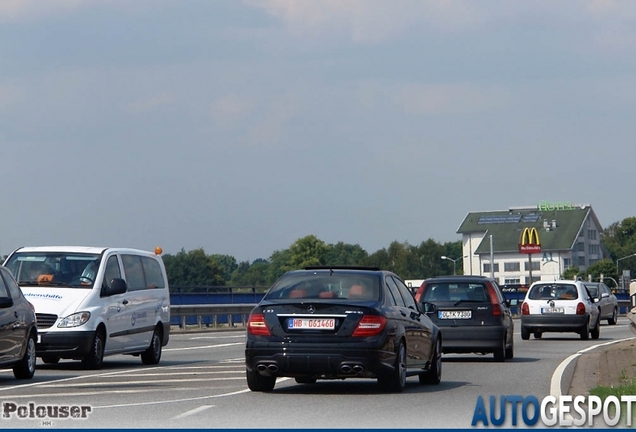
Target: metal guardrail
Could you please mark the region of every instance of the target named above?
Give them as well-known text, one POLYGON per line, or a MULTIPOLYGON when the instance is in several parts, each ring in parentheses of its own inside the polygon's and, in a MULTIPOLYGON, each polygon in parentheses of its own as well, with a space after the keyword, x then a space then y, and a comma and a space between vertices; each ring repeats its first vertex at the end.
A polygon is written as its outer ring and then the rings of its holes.
POLYGON ((171 316, 180 316, 180 327, 186 330, 186 318, 190 316, 197 316, 197 324, 199 328, 203 328, 203 316, 213 316, 213 327, 218 327, 218 316, 227 315, 228 319, 228 324, 230 327, 234 326, 233 316, 240 315, 243 326, 246 325, 248 315, 257 304, 210 304, 188 305, 171 305, 171 316))

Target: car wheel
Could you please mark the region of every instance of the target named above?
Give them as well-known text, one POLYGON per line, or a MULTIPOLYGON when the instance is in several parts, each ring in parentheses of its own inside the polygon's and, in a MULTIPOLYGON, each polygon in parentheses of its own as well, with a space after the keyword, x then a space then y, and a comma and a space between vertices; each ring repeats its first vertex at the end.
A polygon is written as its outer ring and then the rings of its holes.
POLYGON ((295 379, 296 383, 301 384, 315 384, 317 380, 315 377, 296 377, 295 379))
POLYGON ((506 340, 507 338, 505 333, 501 342, 501 346, 496 349, 493 354, 495 362, 504 362, 505 360, 505 352, 506 340))
POLYGON ((84 367, 88 369, 100 369, 103 363, 105 339, 103 330, 100 327, 96 332, 90 351, 82 360, 84 367))
POLYGON ((599 339, 600 335, 600 316, 599 319, 597 321, 596 325, 592 331, 591 329, 591 335, 592 339, 596 340, 599 339))
POLYGON ((588 340, 590 335, 589 322, 587 320, 583 327, 580 331, 580 338, 583 340, 588 340))
POLYGON ((141 359, 143 364, 148 365, 155 365, 159 363, 161 358, 162 352, 162 336, 160 328, 155 328, 151 340, 149 348, 141 354, 141 359))
POLYGON ((441 343, 439 339, 438 339, 435 344, 434 352, 432 357, 432 361, 430 369, 426 372, 419 374, 419 380, 420 384, 429 384, 436 385, 441 382, 442 372, 442 356, 441 343))
POLYGON ((60 359, 59 357, 54 356, 50 356, 46 355, 48 356, 42 356, 42 359, 43 363, 48 364, 55 364, 59 363, 60 359))
POLYGON ((542 333, 538 331, 535 331, 534 334, 534 338, 537 339, 541 339, 542 337, 542 333))
POLYGON ((509 360, 514 358, 514 336, 511 340, 510 346, 505 349, 505 359, 509 360))
POLYGON ((32 332, 28 338, 26 346, 25 352, 22 358, 13 368, 14 377, 17 379, 30 379, 34 376, 36 364, 36 351, 35 347, 36 343, 35 336, 32 332))
POLYGON ((529 340, 530 336, 530 332, 527 328, 522 326, 521 329, 521 336, 522 340, 529 340))
POLYGON ((270 392, 274 389, 276 381, 276 376, 264 376, 254 371, 246 370, 246 375, 248 387, 251 391, 266 392, 270 392))
POLYGON ((378 377, 378 383, 382 390, 385 391, 398 393, 404 389, 406 382, 406 350, 403 342, 400 342, 398 349, 394 370, 389 374, 383 374, 378 377))
POLYGON ((609 320, 608 318, 608 324, 611 325, 616 325, 617 321, 617 315, 618 313, 617 308, 614 308, 612 316, 609 320))

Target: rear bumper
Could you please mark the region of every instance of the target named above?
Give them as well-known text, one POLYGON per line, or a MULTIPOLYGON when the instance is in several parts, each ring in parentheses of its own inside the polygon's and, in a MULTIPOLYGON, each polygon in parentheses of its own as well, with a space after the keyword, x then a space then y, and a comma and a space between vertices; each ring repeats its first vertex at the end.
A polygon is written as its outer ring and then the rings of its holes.
POLYGON ((384 373, 389 373, 393 371, 396 357, 395 353, 385 347, 376 347, 342 346, 342 344, 323 344, 314 347, 309 344, 289 345, 282 347, 280 343, 264 343, 252 344, 248 342, 245 353, 246 361, 246 368, 251 371, 257 371, 263 375, 269 375, 281 377, 292 377, 309 376, 327 378, 349 378, 353 377, 372 378, 384 373))
POLYGON ((521 315, 521 326, 526 329, 532 332, 536 331, 557 332, 578 332, 585 326, 589 319, 589 314, 583 315, 521 315))
POLYGON ((39 336, 40 342, 36 344, 36 355, 39 357, 46 355, 70 359, 80 359, 90 352, 95 335, 95 331, 74 331, 72 332, 57 332, 53 333, 39 332, 39 336))
POLYGON ((501 348, 505 330, 503 326, 478 327, 474 326, 467 326, 463 327, 440 327, 443 337, 443 353, 460 353, 483 352, 492 352, 501 348))

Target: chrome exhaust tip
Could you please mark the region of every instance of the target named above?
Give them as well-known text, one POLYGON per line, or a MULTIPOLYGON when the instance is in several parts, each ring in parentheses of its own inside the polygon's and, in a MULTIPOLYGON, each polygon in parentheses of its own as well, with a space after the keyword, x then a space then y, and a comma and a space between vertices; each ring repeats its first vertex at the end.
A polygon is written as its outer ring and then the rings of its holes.
POLYGON ((268 369, 267 365, 261 363, 256 366, 257 371, 262 372, 268 371, 266 370, 268 369))
POLYGON ((270 372, 277 372, 278 370, 278 366, 275 364, 270 364, 267 366, 267 370, 270 372))
POLYGON ((341 366, 340 369, 341 372, 346 374, 351 373, 352 369, 353 368, 349 365, 345 364, 341 366))
POLYGON ((364 367, 361 365, 354 365, 352 369, 355 373, 359 374, 363 372, 364 372, 364 367))

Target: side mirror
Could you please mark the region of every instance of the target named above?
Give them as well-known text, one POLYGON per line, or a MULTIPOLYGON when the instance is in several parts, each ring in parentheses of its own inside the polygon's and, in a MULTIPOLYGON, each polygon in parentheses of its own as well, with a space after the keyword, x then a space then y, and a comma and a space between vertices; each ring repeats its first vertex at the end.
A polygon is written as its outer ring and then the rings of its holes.
POLYGON ((437 312, 437 307, 434 303, 426 302, 421 302, 421 307, 423 311, 427 314, 433 314, 437 312))
POLYGON ((10 297, 0 297, 0 308, 7 308, 12 307, 14 303, 12 298, 10 297))
POLYGON ((106 297, 127 292, 127 286, 126 281, 120 278, 112 279, 110 288, 106 288, 104 291, 104 295, 106 297))

